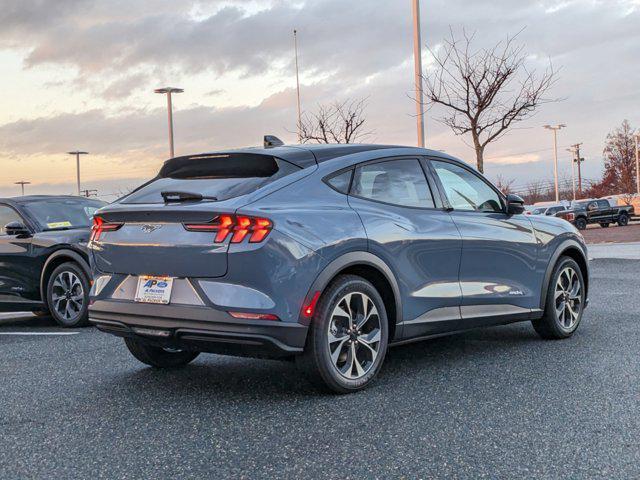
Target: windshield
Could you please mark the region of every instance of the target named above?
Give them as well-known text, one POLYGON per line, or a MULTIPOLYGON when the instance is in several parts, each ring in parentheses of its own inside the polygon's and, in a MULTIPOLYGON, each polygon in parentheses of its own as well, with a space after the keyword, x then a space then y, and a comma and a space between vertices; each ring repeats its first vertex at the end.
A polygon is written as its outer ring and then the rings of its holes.
POLYGON ((546 211, 546 207, 544 208, 537 208, 532 211, 532 214, 536 215, 540 215, 544 213, 546 211))
POLYGON ((78 198, 70 198, 58 199, 46 199, 28 202, 23 204, 23 208, 39 223, 44 230, 50 230, 76 228, 85 228, 91 225, 93 216, 96 211, 108 203, 99 200, 78 198))

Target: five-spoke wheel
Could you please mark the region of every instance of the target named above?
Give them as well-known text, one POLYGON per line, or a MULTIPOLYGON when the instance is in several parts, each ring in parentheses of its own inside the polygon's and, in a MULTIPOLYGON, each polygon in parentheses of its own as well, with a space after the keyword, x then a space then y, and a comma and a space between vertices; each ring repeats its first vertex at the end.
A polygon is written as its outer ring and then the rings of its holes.
POLYGON ((328 326, 328 332, 327 339, 332 362, 339 373, 349 379, 357 379, 363 377, 374 365, 379 352, 381 335, 380 318, 378 311, 372 300, 365 294, 361 292, 354 292, 346 295, 340 299, 333 310, 328 326))
POLYGON ((544 339, 559 339, 566 338, 572 335, 578 327, 581 320, 585 304, 586 294, 586 288, 582 270, 575 260, 569 257, 561 257, 556 264, 549 281, 543 316, 532 321, 535 330, 544 339))
POLYGON ((50 275, 47 288, 47 304, 52 317, 60 324, 69 327, 75 327, 87 324, 87 316, 89 284, 87 277, 83 270, 77 264, 68 262, 60 265, 50 275))
POLYGON ((558 321, 563 328, 570 329, 575 325, 578 320, 582 305, 582 288, 580 280, 576 271, 572 266, 567 266, 561 271, 556 283, 555 292, 555 308, 558 321))
POLYGON ((389 328, 385 306, 380 294, 372 284, 363 278, 353 275, 340 275, 325 290, 321 296, 312 319, 304 353, 296 358, 297 363, 314 383, 329 388, 338 393, 350 393, 366 387, 375 377, 379 371, 386 355, 389 328))

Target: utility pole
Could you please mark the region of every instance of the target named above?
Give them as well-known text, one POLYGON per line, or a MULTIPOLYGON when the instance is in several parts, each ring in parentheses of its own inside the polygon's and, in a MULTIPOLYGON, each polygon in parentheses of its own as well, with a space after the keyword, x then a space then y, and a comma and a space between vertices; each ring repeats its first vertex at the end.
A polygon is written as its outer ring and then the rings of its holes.
POLYGON ((301 104, 299 75, 298 52, 297 31, 295 28, 293 32, 294 36, 295 65, 296 73, 297 101, 298 133, 298 143, 302 144, 301 117, 301 104))
POLYGON ((554 141, 554 175, 555 195, 555 199, 556 203, 559 203, 559 196, 558 173, 558 160, 557 137, 557 132, 567 126, 564 124, 560 124, 555 126, 545 125, 544 128, 553 131, 554 141))
POLYGON ((81 195, 87 198, 88 198, 92 196, 97 196, 97 189, 84 189, 86 190, 81 190, 81 195))
POLYGON ((585 160, 580 157, 580 147, 583 143, 579 143, 574 145, 567 149, 567 151, 573 153, 572 160, 572 170, 573 192, 573 199, 576 200, 575 170, 576 163, 578 166, 578 179, 579 189, 578 187, 579 196, 582 196, 582 187, 581 172, 580 163, 585 160))
POLYGON ((423 90, 422 65, 422 54, 420 16, 420 0, 413 0, 413 31, 414 53, 414 63, 415 77, 414 79, 416 94, 417 134, 418 138, 418 146, 424 149, 425 143, 424 99, 423 90))
POLYGON ((77 193, 79 197, 81 195, 80 182, 80 155, 86 155, 90 152, 80 151, 72 151, 70 152, 66 152, 70 155, 74 155, 76 157, 77 183, 77 193))
POLYGON ((578 143, 572 146, 572 150, 575 153, 574 162, 577 163, 578 173, 578 188, 579 196, 582 197, 582 186, 581 167, 581 163, 585 160, 580 154, 580 148, 583 143, 578 143))
POLYGON ((168 123, 169 129, 169 146, 170 158, 174 158, 174 143, 173 124, 172 101, 172 93, 181 93, 185 91, 181 88, 169 87, 164 87, 153 90, 155 93, 162 94, 167 94, 168 123))
POLYGON ((637 193, 640 197, 640 130, 634 135, 635 139, 635 144, 636 164, 636 181, 637 193))
POLYGON ((24 196, 25 191, 23 186, 31 184, 31 182, 25 181, 19 181, 14 183, 14 184, 22 186, 21 187, 21 195, 24 196))

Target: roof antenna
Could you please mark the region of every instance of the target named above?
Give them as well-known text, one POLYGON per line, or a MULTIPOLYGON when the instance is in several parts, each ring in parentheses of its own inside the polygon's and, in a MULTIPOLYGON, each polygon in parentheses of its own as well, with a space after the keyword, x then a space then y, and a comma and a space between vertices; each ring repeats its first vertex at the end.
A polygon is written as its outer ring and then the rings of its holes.
POLYGON ((264 148, 271 148, 275 147, 284 146, 284 142, 277 137, 273 135, 265 135, 263 141, 264 148))

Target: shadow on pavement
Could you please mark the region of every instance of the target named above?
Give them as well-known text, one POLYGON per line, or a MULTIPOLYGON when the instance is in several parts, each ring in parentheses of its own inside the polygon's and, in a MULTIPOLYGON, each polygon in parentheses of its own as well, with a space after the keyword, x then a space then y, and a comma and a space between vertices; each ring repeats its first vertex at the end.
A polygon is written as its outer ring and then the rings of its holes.
MULTIPOLYGON (((179 401, 213 400, 233 397, 240 401, 246 399, 270 401, 295 397, 324 397, 332 395, 311 385, 302 375, 293 361, 260 360, 203 354, 192 363, 180 369, 168 370, 157 370, 136 362, 135 367, 110 377, 108 381, 100 384, 112 401, 114 396, 126 396, 143 394, 145 398, 161 399, 161 403, 179 401)), ((455 371, 457 365, 465 366, 505 362, 516 351, 527 352, 531 346, 543 343, 528 324, 472 331, 396 347, 389 349, 383 368, 376 382, 364 392, 384 394, 388 389, 399 388, 414 376, 428 381, 433 377, 440 377, 448 371, 455 371)))

